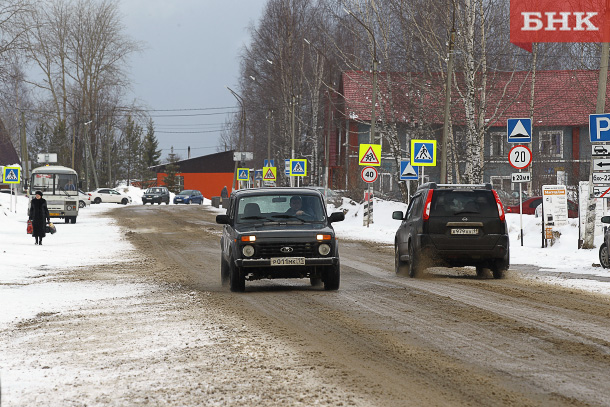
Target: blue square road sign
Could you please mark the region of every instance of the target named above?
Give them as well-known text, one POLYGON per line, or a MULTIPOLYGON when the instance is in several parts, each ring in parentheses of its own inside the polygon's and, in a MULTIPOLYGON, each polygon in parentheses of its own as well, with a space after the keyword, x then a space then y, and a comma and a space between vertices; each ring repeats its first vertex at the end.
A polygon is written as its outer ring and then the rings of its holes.
POLYGON ((527 118, 515 118, 507 120, 507 139, 508 143, 531 143, 532 139, 532 124, 531 119, 527 118))
POLYGON ((599 142, 610 141, 610 114, 590 114, 589 117, 589 124, 590 142, 599 142))

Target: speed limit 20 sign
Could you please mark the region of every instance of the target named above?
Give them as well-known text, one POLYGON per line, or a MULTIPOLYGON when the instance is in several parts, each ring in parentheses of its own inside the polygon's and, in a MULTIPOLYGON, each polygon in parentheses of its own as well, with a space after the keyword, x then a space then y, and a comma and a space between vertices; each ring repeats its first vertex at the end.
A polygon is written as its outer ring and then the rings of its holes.
POLYGON ((378 176, 378 172, 376 168, 374 167, 368 166, 362 169, 361 176, 362 178, 365 182, 370 183, 374 182, 377 178, 378 176))
POLYGON ((508 158, 511 166, 517 169, 523 169, 527 167, 531 164, 532 156, 532 152, 527 146, 523 145, 518 145, 511 148, 508 158))

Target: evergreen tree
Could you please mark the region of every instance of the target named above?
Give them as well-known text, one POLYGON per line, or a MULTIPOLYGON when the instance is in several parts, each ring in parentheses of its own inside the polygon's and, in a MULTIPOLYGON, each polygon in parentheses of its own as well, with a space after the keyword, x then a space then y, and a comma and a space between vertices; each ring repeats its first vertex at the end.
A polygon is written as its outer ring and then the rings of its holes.
POLYGON ((155 166, 160 164, 161 151, 158 147, 158 141, 155 135, 154 123, 151 118, 148 123, 147 128, 146 134, 143 143, 143 162, 144 166, 148 167, 155 166))
POLYGON ((172 192, 176 194, 180 192, 181 186, 177 175, 179 168, 176 162, 180 160, 179 156, 173 152, 173 146, 172 150, 168 157, 168 162, 165 167, 165 171, 166 175, 164 182, 165 186, 172 192))

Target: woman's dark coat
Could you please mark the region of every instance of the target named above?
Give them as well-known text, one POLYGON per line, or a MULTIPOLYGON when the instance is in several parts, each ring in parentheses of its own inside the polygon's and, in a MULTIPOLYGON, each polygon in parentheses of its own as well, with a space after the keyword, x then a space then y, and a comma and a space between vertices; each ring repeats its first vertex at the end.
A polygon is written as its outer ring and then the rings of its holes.
POLYGON ((50 222, 50 217, 45 198, 38 199, 34 198, 31 203, 29 218, 32 222, 33 226, 33 237, 46 237, 46 224, 45 220, 50 222))

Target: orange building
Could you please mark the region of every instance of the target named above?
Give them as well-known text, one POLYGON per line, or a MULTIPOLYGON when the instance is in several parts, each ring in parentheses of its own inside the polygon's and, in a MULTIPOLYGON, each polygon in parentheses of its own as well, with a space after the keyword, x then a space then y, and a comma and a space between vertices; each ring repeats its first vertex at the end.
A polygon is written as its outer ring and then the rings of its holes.
MULTIPOLYGON (((227 187, 229 194, 231 193, 234 173, 234 169, 233 150, 182 160, 175 163, 178 167, 178 171, 177 176, 180 177, 182 189, 192 189, 201 191, 204 197, 209 199, 213 196, 220 196, 223 186, 227 187)), ((157 176, 157 185, 164 185, 164 180, 167 175, 165 171, 166 164, 153 167, 157 176)))

